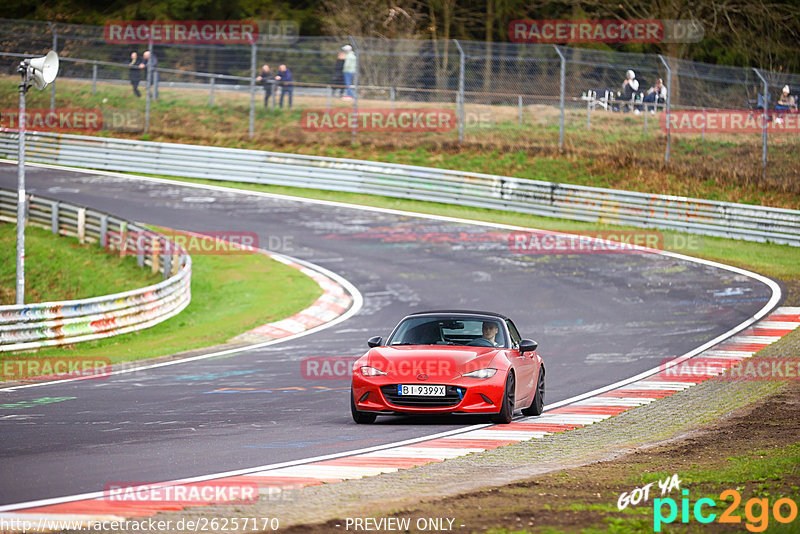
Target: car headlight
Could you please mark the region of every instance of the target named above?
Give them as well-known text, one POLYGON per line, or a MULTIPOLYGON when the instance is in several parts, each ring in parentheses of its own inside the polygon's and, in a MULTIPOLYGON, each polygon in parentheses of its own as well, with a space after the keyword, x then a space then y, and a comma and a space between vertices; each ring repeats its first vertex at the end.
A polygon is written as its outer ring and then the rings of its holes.
POLYGON ((490 378, 495 375, 497 370, 492 368, 485 368, 463 374, 462 376, 465 377, 484 379, 490 378))
POLYGON ((375 376, 386 375, 387 373, 376 368, 368 366, 362 366, 360 369, 362 375, 367 376, 375 376))

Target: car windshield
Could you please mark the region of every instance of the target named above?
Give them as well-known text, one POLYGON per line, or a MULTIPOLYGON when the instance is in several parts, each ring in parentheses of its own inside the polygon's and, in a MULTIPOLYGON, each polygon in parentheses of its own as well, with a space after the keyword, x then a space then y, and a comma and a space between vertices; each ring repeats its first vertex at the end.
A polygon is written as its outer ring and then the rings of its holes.
POLYGON ((508 347, 500 320, 487 317, 429 316, 406 318, 398 326, 389 339, 387 344, 392 346, 403 345, 454 345, 484 347, 508 347))

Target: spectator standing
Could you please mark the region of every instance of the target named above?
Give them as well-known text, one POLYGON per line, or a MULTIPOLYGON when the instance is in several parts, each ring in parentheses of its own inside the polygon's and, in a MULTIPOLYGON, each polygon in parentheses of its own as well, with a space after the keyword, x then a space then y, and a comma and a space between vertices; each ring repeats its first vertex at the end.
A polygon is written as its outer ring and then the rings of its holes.
POLYGON ((635 74, 633 70, 628 70, 626 73, 626 78, 622 85, 622 98, 626 103, 623 108, 627 113, 632 107, 630 103, 634 97, 639 88, 639 82, 635 79, 635 74))
POLYGON ((142 97, 138 89, 138 85, 141 80, 141 76, 140 63, 138 59, 138 55, 135 51, 130 54, 130 61, 128 65, 129 69, 129 77, 132 87, 134 95, 138 97, 142 97))
MULTIPOLYGON (((659 78, 656 82, 655 85, 648 90, 643 99, 644 104, 645 103, 665 104, 666 100, 667 92, 666 88, 663 84, 663 80, 659 78)), ((646 110, 649 110, 651 114, 654 114, 657 106, 646 106, 646 110)))
MULTIPOLYGON (((142 61, 140 64, 140 69, 147 69, 149 63, 151 66, 151 72, 152 76, 149 83, 150 87, 154 87, 153 98, 158 100, 158 72, 156 69, 158 62, 157 57, 148 50, 143 52, 142 57, 142 61)), ((146 78, 146 73, 144 77, 146 78)))
POLYGON ((257 83, 263 86, 265 95, 264 104, 265 108, 269 108, 269 99, 272 93, 272 86, 274 82, 270 68, 268 64, 264 64, 259 75, 256 79, 257 83))
POLYGON ((345 52, 345 56, 342 71, 347 93, 343 98, 345 100, 353 100, 355 95, 352 86, 354 77, 356 72, 357 62, 356 56, 351 45, 344 45, 341 50, 345 52))
POLYGON ((337 55, 337 59, 335 64, 331 83, 334 87, 334 93, 338 90, 338 95, 335 95, 341 97, 344 93, 344 82, 343 69, 345 61, 346 53, 344 50, 340 50, 337 55))
POLYGON ((292 108, 293 84, 293 78, 291 70, 287 68, 288 67, 283 64, 279 66, 278 75, 274 78, 279 84, 281 88, 281 93, 279 103, 280 107, 283 108, 284 97, 288 92, 288 107, 292 108))

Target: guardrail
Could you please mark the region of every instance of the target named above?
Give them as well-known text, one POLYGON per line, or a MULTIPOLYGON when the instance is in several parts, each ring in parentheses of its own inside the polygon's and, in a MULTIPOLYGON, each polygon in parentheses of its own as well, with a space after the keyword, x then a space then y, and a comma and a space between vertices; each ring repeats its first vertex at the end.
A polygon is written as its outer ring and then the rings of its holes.
MULTIPOLYGON (((405 165, 261 151, 46 133, 27 133, 27 157, 32 161, 119 171, 234 181, 362 193, 518 212, 567 219, 673 230, 705 235, 800 246, 800 211, 794 210, 565 184, 518 178, 405 165)), ((17 134, 3 133, 0 137, 0 156, 13 159, 17 152, 17 134)))
MULTIPOLYGON (((73 235, 82 243, 93 242, 120 254, 136 254, 138 266, 163 273, 164 280, 160 283, 129 291, 86 299, 18 305, 0 306, 0 352, 67 344, 113 336, 147 328, 168 319, 183 310, 190 303, 191 258, 184 250, 177 247, 165 237, 114 216, 70 204, 29 195, 28 214, 29 224, 49 228, 55 235, 73 235)), ((16 192, 0 190, 0 221, 16 223, 16 192)))

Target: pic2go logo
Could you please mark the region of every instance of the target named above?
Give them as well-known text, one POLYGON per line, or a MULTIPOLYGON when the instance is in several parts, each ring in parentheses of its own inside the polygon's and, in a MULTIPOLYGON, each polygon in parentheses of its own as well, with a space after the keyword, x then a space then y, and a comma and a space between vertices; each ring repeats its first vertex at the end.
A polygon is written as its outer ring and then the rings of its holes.
MULTIPOLYGON (((776 521, 785 524, 793 522, 797 518, 798 508, 795 502, 787 498, 778 499, 770 510, 769 501, 765 498, 751 498, 745 503, 744 510, 746 522, 744 527, 751 532, 762 532, 768 528, 770 512, 776 521)), ((678 517, 678 505, 673 498, 655 498, 653 504, 654 532, 661 532, 663 524, 672 524, 678 517), (668 514, 664 516, 665 506, 668 510, 668 514)), ((742 517, 735 513, 741 502, 741 494, 736 490, 724 490, 719 497, 722 502, 732 497, 732 502, 719 517, 718 522, 728 524, 742 524, 742 517)), ((717 514, 707 509, 717 507, 717 503, 712 498, 701 498, 696 501, 691 509, 694 519, 700 523, 707 524, 712 522, 717 518, 717 514)), ((692 519, 689 512, 690 504, 688 497, 689 490, 683 489, 680 508, 681 512, 681 523, 687 524, 692 519)))

